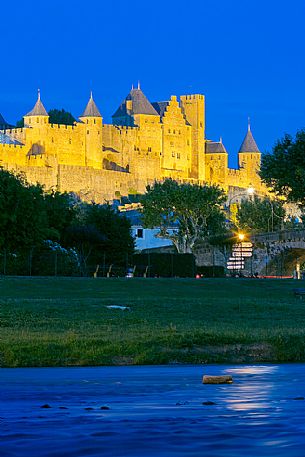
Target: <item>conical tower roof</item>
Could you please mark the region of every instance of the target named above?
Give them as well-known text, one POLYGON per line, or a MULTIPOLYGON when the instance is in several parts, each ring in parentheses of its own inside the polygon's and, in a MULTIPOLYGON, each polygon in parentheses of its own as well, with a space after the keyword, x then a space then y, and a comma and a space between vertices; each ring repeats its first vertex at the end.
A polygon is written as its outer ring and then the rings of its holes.
POLYGON ((251 130, 250 123, 248 125, 248 129, 247 133, 239 150, 239 153, 243 153, 247 152, 251 153, 260 152, 256 143, 253 137, 251 130))
POLYGON ((139 83, 136 89, 132 87, 131 91, 123 101, 120 106, 117 110, 112 117, 114 118, 128 115, 130 116, 138 114, 142 114, 158 116, 160 115, 158 113, 146 97, 142 91, 139 83), (127 108, 126 103, 128 101, 132 101, 131 108, 127 108))
POLYGON ((222 140, 218 141, 220 142, 208 141, 206 143, 206 148, 205 150, 207 154, 216 153, 227 153, 226 149, 222 142, 222 140))
POLYGON ((38 96, 37 101, 34 107, 30 112, 25 115, 27 116, 48 116, 48 114, 42 102, 41 101, 40 94, 40 90, 38 90, 38 96))
POLYGON ((10 126, 5 120, 1 114, 0 112, 0 130, 3 130, 10 127, 10 126))
POLYGON ((98 108, 93 99, 92 91, 91 90, 90 98, 85 109, 83 113, 80 117, 102 117, 100 113, 98 108))

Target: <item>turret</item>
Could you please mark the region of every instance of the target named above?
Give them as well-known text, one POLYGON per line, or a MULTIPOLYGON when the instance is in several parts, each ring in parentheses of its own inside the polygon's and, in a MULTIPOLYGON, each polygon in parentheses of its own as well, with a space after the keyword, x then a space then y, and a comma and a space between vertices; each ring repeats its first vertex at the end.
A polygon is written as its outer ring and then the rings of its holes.
POLYGON ((260 170, 261 154, 252 134, 251 130, 250 121, 248 121, 248 129, 247 133, 239 150, 238 155, 238 161, 239 167, 244 174, 246 180, 243 184, 244 187, 249 187, 249 185, 259 181, 258 171, 260 170))
POLYGON ((41 100, 40 94, 40 90, 38 88, 38 97, 36 103, 31 111, 24 116, 24 123, 25 127, 37 127, 43 125, 48 124, 49 120, 49 116, 41 100))
POLYGON ((154 115, 156 122, 159 122, 159 114, 152 105, 142 91, 139 82, 137 88, 132 87, 131 91, 123 101, 117 110, 112 117, 113 123, 114 125, 123 126, 140 126, 143 119, 144 123, 148 120, 154 115))
POLYGON ((223 143, 221 137, 218 142, 209 141, 207 140, 205 144, 206 173, 205 180, 210 184, 217 184, 221 187, 225 189, 227 188, 227 181, 228 159, 228 154, 226 149, 223 143))
POLYGON ((94 101, 93 96, 91 91, 89 100, 85 109, 83 113, 80 117, 81 122, 84 124, 84 132, 85 138, 84 142, 85 150, 85 162, 87 166, 91 166, 95 168, 102 168, 102 117, 97 106, 94 101))

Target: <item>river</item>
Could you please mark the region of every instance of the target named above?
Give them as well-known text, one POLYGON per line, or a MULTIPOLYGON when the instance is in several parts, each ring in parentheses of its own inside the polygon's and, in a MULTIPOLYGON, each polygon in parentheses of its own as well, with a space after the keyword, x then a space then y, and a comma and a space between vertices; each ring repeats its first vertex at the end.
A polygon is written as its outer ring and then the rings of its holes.
POLYGON ((276 365, 265 365, 207 366, 185 366, 181 365, 165 366, 66 368, 0 369, 0 457, 105 457, 188 456, 229 457, 274 456, 305 457, 305 364, 290 364, 276 365), (230 385, 202 385, 202 374, 233 374, 234 383, 230 385))

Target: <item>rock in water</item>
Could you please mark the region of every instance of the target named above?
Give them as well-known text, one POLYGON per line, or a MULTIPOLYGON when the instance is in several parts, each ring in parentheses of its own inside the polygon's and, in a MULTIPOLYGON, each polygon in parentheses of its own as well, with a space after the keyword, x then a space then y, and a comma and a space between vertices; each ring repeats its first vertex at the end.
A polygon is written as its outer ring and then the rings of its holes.
POLYGON ((231 375, 214 376, 204 375, 203 378, 203 384, 229 384, 233 383, 233 379, 231 375))

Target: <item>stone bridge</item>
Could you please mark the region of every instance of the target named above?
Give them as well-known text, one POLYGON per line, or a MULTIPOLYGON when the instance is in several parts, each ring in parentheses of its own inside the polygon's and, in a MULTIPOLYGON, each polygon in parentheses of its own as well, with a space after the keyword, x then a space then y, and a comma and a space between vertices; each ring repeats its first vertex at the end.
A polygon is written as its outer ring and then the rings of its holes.
MULTIPOLYGON (((279 276, 292 275, 296 267, 296 263, 305 264, 305 230, 283 230, 285 231, 263 233, 251 236, 249 239, 253 244, 253 256, 249 258, 245 258, 245 268, 244 273, 250 275, 257 272, 261 275, 274 275, 279 276)), ((196 253, 196 260, 198 265, 221 265, 225 267, 231 254, 231 249, 224 250, 205 242, 196 253)))
MULTIPOLYGON (((293 271, 297 263, 305 263, 305 229, 300 229, 298 230, 286 230, 275 232, 271 232, 252 235, 250 239, 254 246, 254 254, 251 260, 251 271, 254 270, 262 274, 274 274, 278 275, 289 274, 293 274, 293 271)), ((249 261, 246 269, 249 270, 249 261)))

